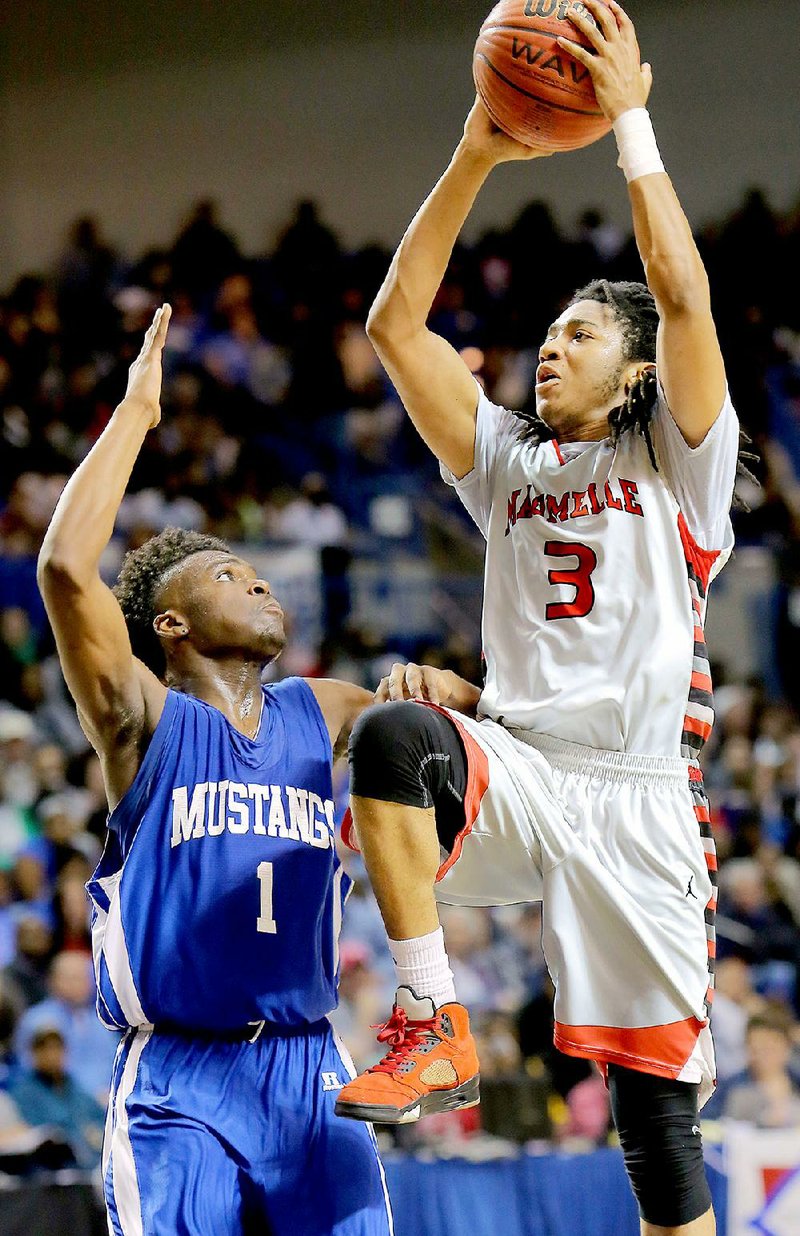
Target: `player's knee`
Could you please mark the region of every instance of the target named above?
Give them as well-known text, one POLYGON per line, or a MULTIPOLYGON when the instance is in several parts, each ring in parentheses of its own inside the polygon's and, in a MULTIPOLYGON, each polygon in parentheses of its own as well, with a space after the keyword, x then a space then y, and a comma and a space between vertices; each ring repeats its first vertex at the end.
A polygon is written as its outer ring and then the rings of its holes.
POLYGON ((348 754, 351 772, 351 790, 354 795, 421 807, 431 806, 430 799, 419 773, 421 758, 419 753, 428 746, 426 709, 415 703, 397 701, 374 706, 366 710, 357 720, 350 737, 348 754))
POLYGON ((363 712, 356 722, 350 735, 348 755, 351 767, 354 771, 377 760, 383 766, 397 759, 403 752, 417 744, 424 729, 425 711, 412 701, 398 701, 374 705, 363 712))
POLYGON ((697 1087, 615 1066, 609 1066, 609 1083, 614 1117, 630 1181, 643 1219, 656 1226, 675 1227, 690 1223, 706 1213, 712 1204, 705 1172, 697 1108, 697 1087))

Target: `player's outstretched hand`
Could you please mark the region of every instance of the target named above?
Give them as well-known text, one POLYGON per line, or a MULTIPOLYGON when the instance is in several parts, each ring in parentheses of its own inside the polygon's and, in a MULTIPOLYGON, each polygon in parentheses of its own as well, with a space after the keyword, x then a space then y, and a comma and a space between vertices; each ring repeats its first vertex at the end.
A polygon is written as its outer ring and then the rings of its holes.
POLYGON ((438 704, 446 703, 451 691, 448 672, 429 666, 422 666, 412 663, 395 663, 389 675, 382 679, 375 693, 375 702, 379 703, 392 701, 417 700, 438 704))
POLYGON ((635 29, 630 18, 615 0, 584 0, 586 12, 569 9, 568 18, 590 42, 592 51, 569 39, 560 37, 557 42, 585 67, 591 75, 599 105, 612 124, 623 112, 646 105, 652 84, 652 69, 648 63, 642 64, 635 29))
POLYGON ((481 694, 481 689, 456 675, 451 671, 425 665, 395 663, 390 674, 382 679, 374 696, 376 704, 392 701, 415 700, 443 706, 474 717, 481 694))
POLYGON ((162 378, 162 355, 172 308, 168 304, 164 304, 156 311, 152 322, 146 333, 140 352, 130 367, 125 402, 138 404, 146 408, 150 415, 150 428, 154 428, 159 422, 161 416, 160 401, 162 378))
POLYGON ((547 156, 553 152, 538 149, 519 142, 495 125, 480 97, 476 95, 476 100, 465 122, 463 143, 466 147, 495 165, 509 161, 521 161, 547 156))

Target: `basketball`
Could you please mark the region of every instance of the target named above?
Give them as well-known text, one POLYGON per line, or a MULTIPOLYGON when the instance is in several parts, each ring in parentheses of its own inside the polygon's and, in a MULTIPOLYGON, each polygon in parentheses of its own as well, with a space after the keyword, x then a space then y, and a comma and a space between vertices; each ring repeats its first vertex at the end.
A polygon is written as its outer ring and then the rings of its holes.
POLYGON ((587 146, 610 131, 611 125, 598 106, 591 77, 587 69, 557 44, 559 35, 588 47, 588 41, 568 19, 569 11, 587 12, 580 0, 501 0, 484 21, 476 42, 473 59, 473 74, 476 88, 495 125, 520 142, 550 151, 565 151, 587 146))

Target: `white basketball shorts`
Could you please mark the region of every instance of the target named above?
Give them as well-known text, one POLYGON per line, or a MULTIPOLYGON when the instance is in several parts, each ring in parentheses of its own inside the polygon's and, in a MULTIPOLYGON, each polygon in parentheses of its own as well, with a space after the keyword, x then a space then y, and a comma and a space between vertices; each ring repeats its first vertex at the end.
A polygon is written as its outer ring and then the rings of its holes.
POLYGON ((708 1013, 713 991, 716 858, 700 768, 686 760, 603 751, 525 731, 510 731, 490 719, 476 721, 443 709, 457 726, 467 753, 466 824, 437 874, 436 898, 446 904, 487 906, 543 900, 543 948, 555 989, 555 1044, 566 1053, 700 1085, 701 1105, 713 1090, 715 1068, 708 1013))

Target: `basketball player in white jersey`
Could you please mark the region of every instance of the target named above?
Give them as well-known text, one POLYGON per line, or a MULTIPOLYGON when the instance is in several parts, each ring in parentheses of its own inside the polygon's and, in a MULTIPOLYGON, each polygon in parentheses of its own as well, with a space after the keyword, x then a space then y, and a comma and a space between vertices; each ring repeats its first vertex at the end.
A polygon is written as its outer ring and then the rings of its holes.
POLYGON ((499 163, 538 156, 497 130, 476 101, 450 165, 409 227, 370 315, 369 334, 414 423, 487 540, 483 633, 487 677, 476 722, 405 699, 400 670, 386 691, 397 703, 365 713, 351 737, 354 827, 383 915, 399 977, 395 1009, 379 1037, 391 1046, 384 1061, 342 1089, 339 1115, 394 1123, 478 1101, 478 1066, 465 1009, 457 1002, 435 903, 490 905, 544 899, 544 950, 555 987, 556 1045, 564 1052, 596 1060, 605 1073, 644 1233, 712 1233, 715 1229, 696 1113, 713 1086, 714 1065, 708 1018, 713 972, 716 861, 697 756, 713 722, 711 688, 702 627, 708 586, 731 552, 729 519, 740 439, 711 312, 707 278, 684 214, 662 165, 645 105, 651 82, 631 21, 617 3, 588 0, 571 18, 594 49, 563 43, 591 72, 600 106, 613 123, 648 285, 595 283, 579 291, 546 332, 536 377, 536 415, 524 417, 491 404, 449 344, 426 329, 427 317, 462 225, 487 175, 499 163))

